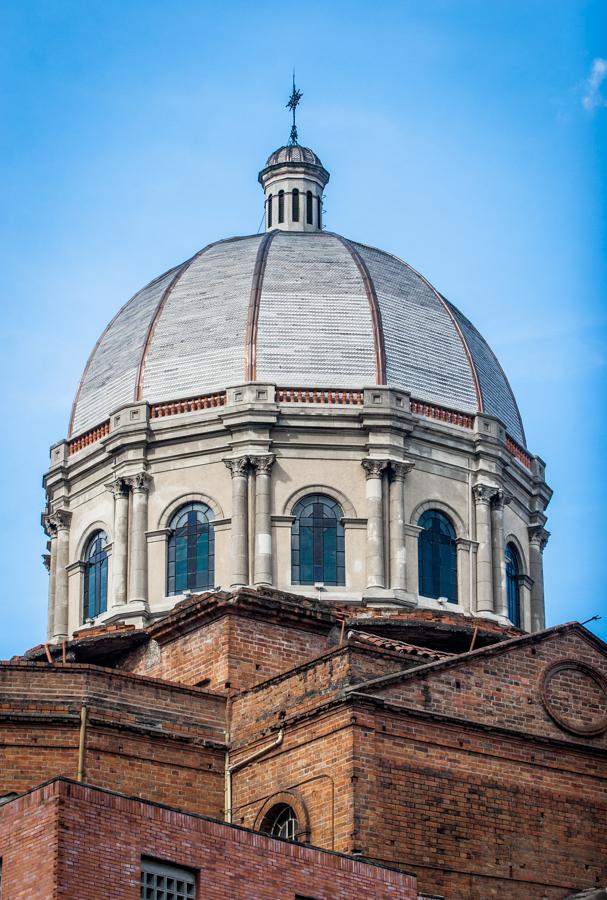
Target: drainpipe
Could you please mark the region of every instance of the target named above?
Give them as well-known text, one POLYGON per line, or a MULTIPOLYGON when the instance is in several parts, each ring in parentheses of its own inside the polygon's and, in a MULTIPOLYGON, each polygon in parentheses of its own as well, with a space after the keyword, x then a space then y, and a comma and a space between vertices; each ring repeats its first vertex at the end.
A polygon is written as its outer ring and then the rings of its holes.
POLYGON ((248 757, 235 763, 230 764, 229 750, 226 751, 225 762, 224 818, 226 822, 232 823, 232 774, 247 765, 256 760, 270 751, 278 747, 282 744, 284 737, 284 728, 281 728, 273 742, 255 751, 248 757))
POLYGON ((78 764, 77 781, 81 783, 84 779, 85 769, 85 752, 87 723, 87 708, 84 704, 81 709, 80 716, 79 751, 78 749, 78 764))

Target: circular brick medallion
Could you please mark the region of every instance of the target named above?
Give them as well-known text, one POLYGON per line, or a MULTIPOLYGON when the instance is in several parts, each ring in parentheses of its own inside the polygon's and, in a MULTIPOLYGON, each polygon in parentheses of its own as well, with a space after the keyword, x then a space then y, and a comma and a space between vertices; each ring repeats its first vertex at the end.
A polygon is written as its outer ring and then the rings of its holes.
POLYGON ((546 710, 551 717, 561 728, 578 735, 597 735, 607 730, 607 681, 600 672, 581 662, 574 660, 565 659, 550 665, 545 671, 542 687, 542 700, 546 710))

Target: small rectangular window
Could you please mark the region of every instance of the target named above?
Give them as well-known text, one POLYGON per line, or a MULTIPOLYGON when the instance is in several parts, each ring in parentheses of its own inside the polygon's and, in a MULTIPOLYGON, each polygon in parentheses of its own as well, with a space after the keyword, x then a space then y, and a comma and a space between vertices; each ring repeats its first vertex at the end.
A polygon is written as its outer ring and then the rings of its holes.
POLYGON ((140 896, 141 900, 196 900, 196 877, 193 871, 160 861, 144 857, 141 861, 141 891, 140 896))

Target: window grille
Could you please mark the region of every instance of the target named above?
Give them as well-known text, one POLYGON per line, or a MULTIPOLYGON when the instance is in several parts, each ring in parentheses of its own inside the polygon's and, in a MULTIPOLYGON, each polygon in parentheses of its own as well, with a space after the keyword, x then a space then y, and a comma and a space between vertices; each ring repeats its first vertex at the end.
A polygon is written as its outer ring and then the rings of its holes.
POLYGON ((267 225, 268 229, 272 228, 272 212, 273 214, 272 205, 272 194, 269 194, 267 202, 267 225))
POLYGON ((261 827, 262 832, 274 837, 279 837, 287 840, 296 841, 299 829, 299 824, 295 813, 289 805, 285 804, 278 804, 271 809, 266 816, 261 827))
POLYGON ((329 496, 321 495, 310 495, 301 499, 292 510, 295 520, 292 527, 292 584, 310 584, 321 583, 329 585, 345 585, 345 546, 343 521, 343 513, 339 504, 329 496))
POLYGON ((313 225, 313 199, 312 192, 308 191, 306 195, 306 218, 307 224, 313 225))
POLYGON ((278 222, 283 224, 284 220, 284 191, 280 190, 278 196, 278 222))
POLYGON ((93 619, 107 610, 108 574, 108 559, 106 549, 107 537, 103 531, 96 531, 88 542, 85 557, 83 610, 85 619, 93 619))
POLYGON ((140 896, 141 900, 196 900, 196 881, 194 873, 186 869, 150 859, 141 859, 141 889, 140 896))
POLYGON ((508 617, 514 626, 520 627, 520 589, 519 585, 520 579, 520 568, 517 550, 512 544, 508 544, 505 551, 507 600, 508 604, 508 617))
POLYGON ((438 510, 427 510, 420 518, 418 524, 423 530, 419 533, 418 546, 419 568, 419 591, 422 596, 433 598, 444 598, 453 603, 457 603, 457 566, 456 535, 452 524, 446 515, 438 510))
POLYGON ((299 190, 295 188, 292 193, 292 218, 293 222, 299 222, 299 190))
POLYGON ((214 541, 213 512, 206 504, 192 503, 180 508, 174 516, 169 526, 167 589, 169 595, 180 593, 185 590, 199 590, 214 587, 214 541))

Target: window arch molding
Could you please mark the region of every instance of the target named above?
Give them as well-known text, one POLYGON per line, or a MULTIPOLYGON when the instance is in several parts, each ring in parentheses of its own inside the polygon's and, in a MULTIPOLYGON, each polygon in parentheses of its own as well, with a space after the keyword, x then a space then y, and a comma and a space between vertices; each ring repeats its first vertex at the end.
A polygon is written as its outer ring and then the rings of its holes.
POLYGON ((456 533, 456 539, 463 538, 468 539, 468 531, 461 516, 449 505, 437 499, 433 499, 424 501, 417 505, 412 512, 408 523, 417 526, 419 520, 423 513, 432 510, 437 510, 441 512, 450 519, 456 533))
POLYGON ((504 543, 504 551, 509 543, 514 547, 518 555, 518 561, 520 570, 519 573, 520 576, 526 576, 529 574, 529 570, 525 552, 520 541, 515 534, 510 533, 506 535, 504 543))
POLYGON ((91 540, 95 533, 100 532, 104 532, 106 536, 106 547, 111 549, 112 541, 112 537, 111 530, 104 521, 98 520, 88 525, 82 534, 77 545, 76 556, 76 561, 82 563, 86 562, 85 555, 91 540))
POLYGON ((225 518, 223 510, 218 502, 208 495, 201 493, 189 493, 180 496, 166 506, 159 517, 157 527, 159 529, 168 529, 173 518, 180 508, 191 503, 198 503, 203 504, 209 507, 213 513, 215 526, 218 520, 222 520, 225 518))
POLYGON ((356 518, 357 516, 354 506, 348 498, 340 491, 331 486, 322 484, 312 484, 296 490, 289 496, 283 506, 282 515, 293 515, 293 511, 298 502, 306 496, 316 494, 323 494, 338 502, 342 509, 344 518, 356 518))
POLYGON ((292 791, 284 791, 275 794, 266 799, 257 814, 253 827, 255 831, 260 831, 264 823, 268 818, 270 813, 276 808, 282 806, 289 806, 295 814, 298 824, 298 830, 295 838, 300 842, 310 842, 311 830, 309 814, 305 803, 299 794, 292 791))

